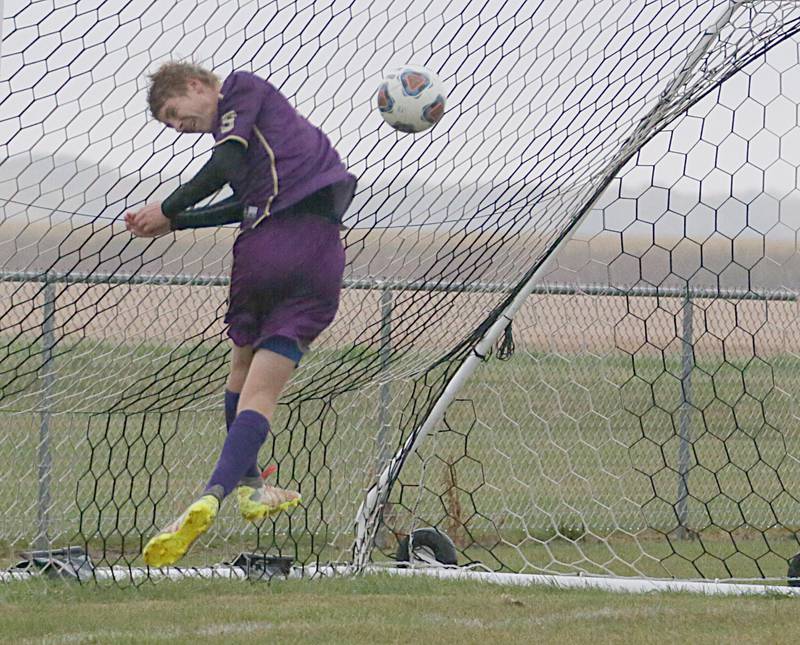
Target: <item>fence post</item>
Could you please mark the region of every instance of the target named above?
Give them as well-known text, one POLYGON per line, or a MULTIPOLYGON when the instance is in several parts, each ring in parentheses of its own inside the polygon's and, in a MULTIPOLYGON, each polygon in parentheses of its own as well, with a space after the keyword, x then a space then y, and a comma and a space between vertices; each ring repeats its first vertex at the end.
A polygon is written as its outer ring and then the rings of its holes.
POLYGON ((388 442, 390 430, 390 402, 391 394, 389 381, 384 378, 384 373, 388 368, 391 352, 391 346, 393 303, 393 293, 391 288, 384 286, 381 290, 380 304, 381 314, 381 330, 379 351, 380 363, 380 379, 379 403, 378 462, 377 472, 381 472, 389 458, 389 449, 388 442))
POLYGON ((693 309, 692 296, 687 285, 684 296, 682 323, 682 360, 681 383, 681 403, 679 433, 678 472, 678 485, 676 509, 678 524, 678 537, 685 538, 690 534, 687 524, 688 518, 688 475, 690 458, 692 401, 691 380, 691 375, 694 363, 693 352, 693 309))
MULTIPOLYGON (((379 392, 378 433, 377 439, 378 455, 376 465, 376 473, 380 473, 388 462, 390 458, 389 440, 391 427, 390 402, 391 398, 391 385, 384 375, 388 368, 391 354, 391 345, 393 302, 393 293, 391 288, 385 285, 379 285, 381 290, 380 303, 381 320, 379 354, 380 368, 379 377, 380 381, 379 392)), ((391 534, 385 528, 376 532, 375 543, 378 548, 388 548, 391 541, 391 534)), ((391 513, 391 506, 387 503, 384 509, 384 517, 391 513)))
POLYGON ((37 503, 37 533, 35 541, 35 548, 43 550, 49 548, 49 516, 51 505, 51 490, 50 485, 52 470, 52 457, 50 447, 50 427, 52 396, 55 383, 55 375, 53 361, 53 349, 55 345, 55 308, 56 292, 54 283, 48 273, 44 279, 43 295, 44 299, 42 329, 42 363, 40 372, 42 387, 40 403, 40 416, 37 457, 38 498, 37 503))

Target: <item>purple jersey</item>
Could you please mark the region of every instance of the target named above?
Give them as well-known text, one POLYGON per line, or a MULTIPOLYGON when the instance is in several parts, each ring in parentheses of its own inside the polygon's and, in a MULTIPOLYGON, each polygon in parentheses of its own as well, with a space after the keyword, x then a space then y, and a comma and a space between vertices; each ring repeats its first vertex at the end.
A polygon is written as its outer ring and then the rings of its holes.
POLYGON ((223 83, 218 104, 217 121, 212 133, 217 144, 232 139, 242 142, 247 148, 246 163, 247 170, 243 177, 231 183, 234 193, 245 206, 258 208, 255 225, 270 214, 283 210, 322 188, 341 181, 354 182, 327 136, 298 113, 285 97, 267 81, 247 72, 233 72, 223 83))

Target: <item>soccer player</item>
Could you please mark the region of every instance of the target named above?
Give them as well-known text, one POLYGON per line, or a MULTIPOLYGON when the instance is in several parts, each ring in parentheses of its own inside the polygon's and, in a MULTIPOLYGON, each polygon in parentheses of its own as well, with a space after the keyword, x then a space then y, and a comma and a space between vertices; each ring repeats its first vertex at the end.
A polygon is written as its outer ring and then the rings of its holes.
POLYGON ((257 453, 267 437, 280 394, 311 342, 332 322, 338 307, 345 258, 340 233, 341 219, 352 200, 356 183, 324 133, 302 117, 281 93, 267 81, 249 72, 234 72, 221 83, 213 73, 193 64, 168 62, 151 75, 148 100, 151 113, 157 120, 180 133, 212 133, 216 143, 209 161, 190 179, 161 202, 154 202, 124 216, 128 230, 138 237, 156 237, 174 230, 241 223, 234 245, 228 309, 225 319, 233 345, 231 366, 225 393, 225 413, 228 432, 215 468, 202 495, 174 522, 149 541, 142 554, 149 566, 165 566, 176 562, 213 523, 222 500, 235 490, 242 516, 253 522, 298 505, 300 493, 263 484, 257 464, 257 453), (211 205, 191 208, 229 183, 233 195, 211 205))

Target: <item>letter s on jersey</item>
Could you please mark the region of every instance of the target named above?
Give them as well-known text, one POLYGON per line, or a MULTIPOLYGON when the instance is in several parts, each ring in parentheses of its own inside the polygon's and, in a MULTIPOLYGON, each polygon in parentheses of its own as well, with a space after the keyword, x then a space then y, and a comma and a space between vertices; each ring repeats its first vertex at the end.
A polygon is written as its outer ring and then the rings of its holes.
POLYGON ((236 111, 230 111, 224 114, 223 114, 220 120, 220 131, 222 134, 230 132, 234 127, 236 115, 236 111))

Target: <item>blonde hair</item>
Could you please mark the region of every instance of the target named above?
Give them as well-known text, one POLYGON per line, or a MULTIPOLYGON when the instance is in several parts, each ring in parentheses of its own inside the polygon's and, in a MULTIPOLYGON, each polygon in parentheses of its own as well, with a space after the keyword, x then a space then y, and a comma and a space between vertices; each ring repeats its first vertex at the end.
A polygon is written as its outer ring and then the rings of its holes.
POLYGON ((185 95, 188 90, 189 80, 196 79, 212 88, 219 84, 219 78, 211 72, 193 63, 176 62, 172 61, 162 64, 154 74, 149 75, 150 83, 147 99, 151 114, 156 118, 166 102, 171 98, 185 95))

